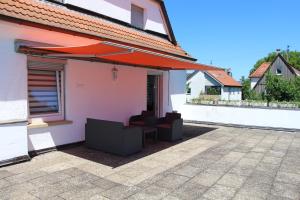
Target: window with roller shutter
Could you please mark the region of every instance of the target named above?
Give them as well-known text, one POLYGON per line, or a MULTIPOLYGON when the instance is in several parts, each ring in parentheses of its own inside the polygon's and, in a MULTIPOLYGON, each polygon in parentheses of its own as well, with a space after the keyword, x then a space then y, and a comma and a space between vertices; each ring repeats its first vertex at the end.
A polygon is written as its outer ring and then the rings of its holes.
POLYGON ((64 120, 64 71, 65 61, 35 57, 28 57, 28 103, 30 118, 41 118, 45 121, 49 121, 64 120))
POLYGON ((134 5, 131 5, 131 25, 133 25, 135 27, 142 29, 144 29, 144 9, 134 5))

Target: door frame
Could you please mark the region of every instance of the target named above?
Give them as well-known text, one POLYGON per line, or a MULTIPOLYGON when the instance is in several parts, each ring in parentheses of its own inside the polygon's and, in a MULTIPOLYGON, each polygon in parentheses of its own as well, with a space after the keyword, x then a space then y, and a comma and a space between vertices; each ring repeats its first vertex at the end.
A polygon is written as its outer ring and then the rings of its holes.
POLYGON ((163 71, 156 70, 152 70, 147 72, 147 78, 149 74, 150 75, 155 76, 155 92, 154 96, 155 100, 154 103, 155 101, 154 109, 156 117, 160 117, 162 116, 163 104, 163 71))

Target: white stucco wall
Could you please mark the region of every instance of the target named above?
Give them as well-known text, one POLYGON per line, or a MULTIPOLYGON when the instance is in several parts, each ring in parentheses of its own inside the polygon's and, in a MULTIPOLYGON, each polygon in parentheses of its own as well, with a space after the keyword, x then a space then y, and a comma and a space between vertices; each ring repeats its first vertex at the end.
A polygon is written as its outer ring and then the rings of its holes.
POLYGON ((27 138, 27 123, 22 123, 16 123, 4 125, 0 125, 0 133, 1 137, 0 142, 0 162, 3 161, 23 156, 28 155, 27 138))
POLYGON ((165 103, 165 111, 168 112, 175 111, 179 111, 186 101, 185 89, 186 77, 186 71, 182 70, 173 70, 175 71, 170 71, 169 74, 170 78, 169 79, 169 88, 168 88, 165 88, 164 91, 168 91, 168 89, 169 89, 169 92, 165 92, 165 99, 169 99, 169 102, 167 106, 165 103))
POLYGON ((205 82, 206 84, 205 76, 203 72, 200 71, 191 78, 187 81, 187 83, 191 89, 191 95, 190 93, 189 98, 195 98, 199 97, 200 93, 205 92, 205 82))
MULTIPOLYGON (((26 155, 28 151, 37 150, 70 143, 78 142, 84 140, 84 126, 87 117, 117 121, 127 123, 131 115, 139 114, 142 110, 146 109, 146 88, 147 74, 148 70, 144 68, 136 68, 124 66, 116 66, 118 69, 118 79, 113 81, 111 69, 115 66, 109 64, 72 60, 68 60, 66 65, 65 82, 65 107, 66 119, 72 121, 72 124, 47 127, 43 128, 27 129, 26 123, 16 126, 12 125, 8 128, 0 125, 0 132, 4 141, 1 141, 0 162, 3 158, 7 159, 19 156, 26 155), (4 149, 11 150, 9 149, 16 148, 15 154, 11 154, 4 149)), ((65 46, 70 46, 90 44, 96 43, 98 41, 89 39, 21 25, 0 21, 0 47, 1 52, 0 57, 1 62, 0 73, 1 88, 0 99, 0 120, 27 120, 28 116, 27 97, 27 67, 26 63, 27 57, 23 54, 14 53, 14 39, 21 39, 39 42, 50 43, 65 46)), ((163 109, 162 116, 166 112, 174 110, 179 110, 179 107, 185 103, 185 80, 186 76, 185 71, 163 71, 163 109)))
POLYGON ((259 80, 259 78, 250 78, 251 84, 251 89, 253 89, 259 80))
POLYGON ((216 106, 194 105, 184 105, 180 111, 185 121, 186 120, 190 120, 204 122, 208 122, 229 124, 244 125, 251 126, 272 127, 277 128, 300 129, 300 125, 299 121, 300 115, 300 110, 287 110, 271 109, 249 108, 230 107, 222 106, 216 106))
POLYGON ((242 95, 241 88, 239 87, 222 87, 221 94, 221 100, 237 101, 242 99, 242 95))
POLYGON ((8 30, 9 28, 6 23, 0 22, 0 92, 0 133, 1 137, 0 142, 0 161, 23 156, 28 154, 27 147, 27 128, 26 123, 16 123, 12 125, 3 125, 3 123, 10 122, 27 121, 27 77, 23 75, 27 73, 25 65, 26 66, 25 55, 16 54, 14 50, 14 39, 13 35, 17 33, 15 29, 11 34, 8 30))
POLYGON ((158 3, 151 0, 90 0, 86 1, 80 0, 65 0, 65 3, 71 4, 89 10, 117 19, 123 21, 127 23, 131 23, 131 4, 136 5, 144 9, 144 22, 146 30, 150 30, 164 34, 167 34, 166 26, 165 26, 160 7, 158 3))

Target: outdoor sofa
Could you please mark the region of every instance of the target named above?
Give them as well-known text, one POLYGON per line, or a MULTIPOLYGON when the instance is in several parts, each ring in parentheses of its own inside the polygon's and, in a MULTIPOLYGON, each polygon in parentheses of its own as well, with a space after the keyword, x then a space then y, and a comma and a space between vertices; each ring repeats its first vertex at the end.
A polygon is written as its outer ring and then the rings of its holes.
POLYGON ((103 120, 93 119, 88 118, 85 127, 85 139, 87 147, 122 156, 127 156, 133 154, 142 150, 142 128, 138 127, 126 127, 120 122, 107 121, 103 120))
POLYGON ((181 115, 182 114, 173 112, 171 113, 166 113, 166 116, 162 118, 158 119, 158 123, 156 126, 158 130, 158 138, 159 140, 170 141, 174 141, 179 140, 183 138, 183 119, 181 119, 181 115))
POLYGON ((157 118, 155 117, 155 113, 152 111, 142 111, 140 115, 131 116, 129 120, 129 125, 132 126, 139 126, 143 127, 148 126, 148 127, 155 126, 157 122, 157 118))

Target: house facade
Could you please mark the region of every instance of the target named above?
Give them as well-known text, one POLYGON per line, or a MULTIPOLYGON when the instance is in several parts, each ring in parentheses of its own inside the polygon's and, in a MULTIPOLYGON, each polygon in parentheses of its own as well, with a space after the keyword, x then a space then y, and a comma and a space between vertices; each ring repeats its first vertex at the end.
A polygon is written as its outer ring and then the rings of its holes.
POLYGON ((158 117, 170 111, 177 110, 185 101, 185 88, 186 74, 185 69, 207 69, 208 67, 195 64, 195 59, 189 56, 177 43, 163 1, 157 0, 67 0, 63 1, 19 0, 0 1, 0 133, 2 137, 0 141, 0 165, 29 159, 28 152, 36 152, 67 144, 75 143, 84 141, 84 129, 87 118, 92 118, 122 122, 127 124, 130 116, 135 115, 146 109, 154 111, 158 117))
POLYGON ((268 72, 272 74, 280 76, 286 79, 291 79, 295 77, 300 75, 300 71, 295 68, 289 64, 281 54, 277 55, 273 62, 266 62, 261 64, 249 77, 251 81, 251 89, 255 91, 257 93, 265 93, 266 76, 268 72))
POLYGON ((196 71, 188 75, 186 84, 188 88, 187 98, 188 100, 196 98, 199 98, 200 95, 210 95, 219 96, 219 100, 241 100, 241 85, 230 76, 223 70, 219 68, 219 70, 196 71))

